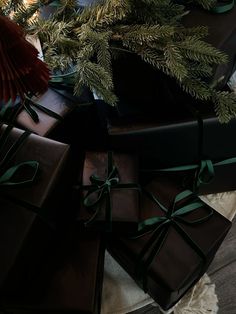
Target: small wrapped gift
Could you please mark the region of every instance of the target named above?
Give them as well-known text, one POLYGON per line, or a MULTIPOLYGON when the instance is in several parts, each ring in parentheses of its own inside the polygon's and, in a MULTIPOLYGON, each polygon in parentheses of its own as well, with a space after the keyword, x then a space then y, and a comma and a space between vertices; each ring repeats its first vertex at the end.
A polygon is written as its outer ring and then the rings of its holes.
POLYGON ((139 195, 140 191, 138 183, 138 172, 137 159, 133 156, 109 152, 108 153, 98 152, 100 153, 88 152, 87 151, 84 163, 82 182, 82 198, 81 205, 78 216, 78 220, 86 224, 86 226, 93 225, 99 226, 103 229, 110 230, 122 232, 131 232, 137 230, 139 218, 139 195))
POLYGON ((62 176, 64 173, 67 159, 69 155, 69 146, 65 144, 44 138, 9 126, 3 125, 0 129, 0 174, 2 175, 0 179, 0 195, 36 212, 45 217, 53 216, 52 219, 56 218, 62 210, 61 205, 66 197, 67 185, 67 176, 62 176), (37 164, 37 173, 34 173, 34 168, 29 168, 29 161, 37 164), (7 173, 8 182, 5 177, 7 173), (33 184, 31 184, 32 179, 34 179, 33 184), (10 173, 10 180, 8 178, 10 173))
POLYGON ((50 252, 44 258, 37 267, 39 274, 45 274, 41 276, 36 276, 33 281, 31 277, 21 278, 21 284, 16 287, 13 285, 7 290, 3 290, 0 296, 0 302, 3 308, 12 313, 71 313, 85 313, 96 314, 100 313, 104 262, 105 245, 100 233, 89 231, 82 232, 71 226, 70 232, 63 232, 57 240, 57 244, 52 247, 50 252))
POLYGON ((164 177, 162 181, 152 181, 146 188, 142 195, 141 202, 141 209, 142 220, 139 225, 139 232, 131 238, 114 235, 108 237, 108 242, 109 250, 112 255, 148 294, 165 310, 170 308, 197 282, 207 269, 219 247, 231 226, 231 222, 226 219, 195 196, 188 190, 181 191, 179 187, 164 177))
POLYGON ((48 136, 56 127, 61 120, 66 116, 74 109, 76 104, 70 100, 67 99, 53 90, 48 88, 48 91, 38 98, 27 99, 25 100, 24 109, 17 115, 16 122, 19 126, 31 131, 41 136, 48 136))

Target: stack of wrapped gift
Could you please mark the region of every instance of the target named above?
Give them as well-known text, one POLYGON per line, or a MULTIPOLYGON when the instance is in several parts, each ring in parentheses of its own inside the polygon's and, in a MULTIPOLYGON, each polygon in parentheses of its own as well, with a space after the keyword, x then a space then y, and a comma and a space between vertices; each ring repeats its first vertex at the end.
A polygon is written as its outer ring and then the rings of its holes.
MULTIPOLYGON (((156 171, 160 163, 157 161, 153 170, 153 160, 147 160, 148 171, 144 173, 137 154, 126 153, 118 151, 88 151, 71 137, 70 147, 77 147, 69 151, 69 145, 18 129, 3 124, 0 130, 0 200, 2 205, 1 252, 0 310, 13 313, 72 312, 100 313, 105 247, 143 289, 153 297, 163 309, 169 309, 198 281, 208 268, 231 225, 229 221, 201 201, 189 188, 189 181, 195 182, 196 178, 193 174, 199 167, 182 171, 186 174, 177 176, 172 170, 156 171), (187 175, 188 180, 181 180, 187 175), (70 153, 74 154, 72 159, 70 153)), ((198 122, 196 134, 202 125, 198 122)))
POLYGON ((201 277, 206 271, 231 226, 231 222, 200 200, 197 195, 190 190, 183 189, 181 185, 167 175, 160 175, 153 178, 138 178, 137 173, 138 168, 135 156, 114 152, 90 152, 86 154, 80 186, 76 189, 77 201, 80 205, 77 218, 79 225, 83 224, 89 230, 102 230, 106 231, 107 248, 111 254, 131 276, 144 291, 148 293, 163 309, 167 310, 176 304, 180 299, 201 277))
MULTIPOLYGON (((15 116, 15 124, 26 131, 5 125, 0 127, 0 192, 1 214, 0 304, 0 313, 100 313, 105 247, 137 283, 147 293, 166 311, 174 306, 207 270, 231 226, 231 222, 200 200, 199 194, 214 193, 236 189, 236 180, 233 174, 236 168, 236 152, 233 135, 236 130, 236 119, 225 125, 220 124, 209 106, 195 102, 180 91, 172 80, 157 72, 133 56, 128 55, 126 59, 116 59, 113 64, 115 85, 115 90, 120 100, 118 110, 109 108, 101 101, 93 101, 89 105, 77 107, 80 102, 67 91, 53 87, 37 99, 28 99, 15 116), (137 65, 144 80, 135 74, 137 65)), ((216 46, 226 50, 227 41, 221 41, 219 36, 214 36, 214 40, 220 39, 216 46)), ((221 74, 224 69, 220 68, 217 73, 221 74)), ((229 14, 235 16, 236 9, 229 14)), ((227 40, 232 43, 230 35, 227 40)))

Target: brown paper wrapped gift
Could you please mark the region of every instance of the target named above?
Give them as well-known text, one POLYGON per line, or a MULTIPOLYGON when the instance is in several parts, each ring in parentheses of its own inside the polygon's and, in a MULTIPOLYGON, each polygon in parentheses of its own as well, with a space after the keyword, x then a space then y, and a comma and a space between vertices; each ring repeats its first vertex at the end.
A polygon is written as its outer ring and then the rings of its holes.
MULTIPOLYGON (((62 203, 64 196, 66 199, 67 185, 67 172, 65 176, 65 168, 67 159, 69 155, 69 147, 68 145, 44 138, 34 134, 28 134, 19 129, 3 125, 0 130, 0 137, 2 140, 2 136, 7 134, 5 143, 0 150, 0 167, 1 171, 16 165, 29 161, 34 161, 38 163, 38 170, 32 183, 28 184, 21 184, 16 186, 4 185, 0 184, 0 195, 36 212, 46 217, 57 215, 62 211, 62 203), (17 147, 14 152, 9 155, 9 151, 13 149, 10 147, 17 147), (21 144, 18 144, 23 135, 25 137, 21 144), (58 191, 64 191, 64 194, 60 192, 58 191), (4 160, 8 162, 5 164, 4 160)), ((29 170, 24 168, 16 173, 16 180, 24 180, 25 176, 29 176, 26 172, 29 170)))
POLYGON ((97 153, 91 152, 87 152, 85 158, 82 179, 82 198, 78 216, 78 220, 87 224, 99 226, 103 229, 109 229, 112 227, 112 231, 127 232, 137 231, 139 216, 139 196, 137 159, 133 156, 122 154, 108 152, 108 153, 101 152, 97 153))
POLYGON ((154 181, 145 188, 150 192, 144 193, 141 202, 142 223, 140 223, 140 229, 144 228, 140 235, 133 238, 114 235, 108 238, 109 250, 113 256, 121 265, 145 290, 162 308, 166 310, 173 306, 200 278, 204 273, 212 260, 217 250, 221 244, 231 225, 229 221, 197 198, 191 199, 191 192, 186 190, 182 193, 178 186, 164 179, 161 181, 154 181))
MULTIPOLYGON (((34 212, 12 202, 2 198, 0 198, 1 209, 0 214, 0 222, 1 226, 0 231, 0 249, 1 253, 0 266, 0 296, 1 300, 8 292, 16 296, 20 290, 23 295, 26 289, 22 284, 22 282, 28 283, 36 280, 39 282, 45 275, 45 268, 47 261, 47 256, 51 250, 55 241, 53 230, 34 212)), ((3 306, 2 300, 0 301, 0 313, 3 306)))
POLYGON ((16 118, 16 122, 19 126, 31 131, 41 136, 48 136, 56 127, 60 121, 64 118, 74 109, 76 104, 67 98, 64 97, 56 92, 52 89, 48 89, 48 91, 38 98, 32 98, 33 102, 29 103, 30 109, 34 111, 38 117, 36 117, 36 120, 32 119, 31 115, 25 109, 20 112, 16 118), (43 110, 45 109, 50 111, 48 113, 43 110), (36 106, 33 105, 35 102, 36 106))
POLYGON ((16 287, 12 285, 1 294, 0 302, 3 308, 13 313, 83 313, 100 314, 103 273, 105 248, 103 239, 99 233, 93 232, 82 232, 76 227, 71 227, 71 231, 62 233, 57 240, 57 242, 48 254, 36 266, 38 272, 42 276, 36 276, 33 281, 32 278, 21 278, 21 284, 16 287))

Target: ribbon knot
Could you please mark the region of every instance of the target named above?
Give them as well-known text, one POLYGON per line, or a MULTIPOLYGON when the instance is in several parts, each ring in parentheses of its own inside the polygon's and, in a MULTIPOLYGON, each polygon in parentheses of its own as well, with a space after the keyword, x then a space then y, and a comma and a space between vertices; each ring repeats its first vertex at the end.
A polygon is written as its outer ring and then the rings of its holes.
POLYGON ((120 183, 119 173, 117 167, 113 163, 113 156, 112 152, 108 152, 107 159, 107 174, 105 179, 100 178, 96 175, 91 175, 90 178, 91 185, 83 185, 81 189, 88 190, 83 200, 83 205, 89 209, 94 210, 94 214, 85 222, 85 226, 87 226, 95 221, 96 217, 102 209, 103 202, 105 199, 105 219, 107 226, 105 231, 111 231, 112 227, 112 217, 111 194, 111 189, 135 189, 140 190, 139 185, 134 183, 120 183))
POLYGON ((154 258, 158 254, 162 247, 168 234, 168 230, 171 224, 176 230, 199 256, 205 261, 205 255, 201 249, 185 231, 178 222, 180 222, 184 224, 193 225, 206 221, 213 214, 213 210, 208 206, 209 212, 201 218, 190 220, 186 219, 185 215, 206 205, 190 190, 186 190, 178 194, 175 198, 173 204, 170 208, 166 208, 153 194, 145 190, 144 191, 147 195, 157 206, 164 214, 164 216, 158 216, 152 217, 140 222, 138 235, 132 238, 141 237, 146 234, 152 232, 152 235, 141 250, 137 259, 136 273, 138 280, 142 282, 143 289, 147 292, 147 272, 154 258), (179 209, 175 210, 176 204, 181 201, 183 202, 179 209))
POLYGON ((210 184, 214 178, 215 174, 214 166, 213 162, 209 159, 205 160, 202 160, 200 164, 200 168, 196 170, 197 178, 197 187, 198 187, 202 184, 210 184))

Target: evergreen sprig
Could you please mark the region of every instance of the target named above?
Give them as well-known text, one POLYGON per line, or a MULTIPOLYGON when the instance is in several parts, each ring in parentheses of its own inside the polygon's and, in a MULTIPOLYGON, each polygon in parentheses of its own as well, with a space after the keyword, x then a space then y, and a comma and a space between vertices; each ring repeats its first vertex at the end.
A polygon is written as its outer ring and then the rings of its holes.
POLYGON ((79 7, 76 0, 57 0, 57 5, 50 8, 54 10, 48 19, 42 18, 43 9, 53 0, 35 0, 29 7, 25 6, 22 0, 0 0, 1 14, 12 11, 12 15, 16 22, 24 26, 26 32, 39 36, 42 43, 45 59, 53 71, 64 70, 72 67, 75 71, 75 93, 80 93, 83 85, 87 86, 100 97, 110 104, 115 106, 117 99, 114 90, 112 74, 112 57, 120 52, 136 54, 145 62, 175 79, 181 88, 193 97, 205 101, 212 102, 221 121, 226 122, 235 115, 236 97, 232 93, 220 92, 209 83, 215 66, 222 63, 227 62, 227 56, 204 40, 208 33, 206 27, 185 28, 181 23, 181 19, 188 12, 183 4, 194 3, 208 9, 214 5, 214 0, 173 1, 169 0, 99 0, 92 5, 84 8, 79 7))

